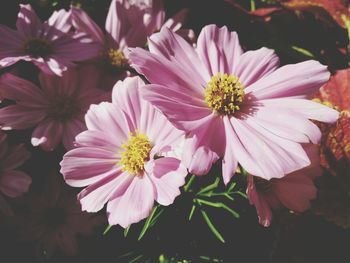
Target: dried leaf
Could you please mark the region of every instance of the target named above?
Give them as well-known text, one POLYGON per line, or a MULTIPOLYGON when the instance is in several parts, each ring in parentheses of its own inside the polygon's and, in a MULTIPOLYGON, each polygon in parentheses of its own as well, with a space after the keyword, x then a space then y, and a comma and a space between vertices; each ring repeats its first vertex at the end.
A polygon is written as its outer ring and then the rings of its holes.
POLYGON ((346 22, 350 20, 350 12, 348 9, 347 4, 345 0, 331 0, 333 1, 325 0, 291 0, 281 3, 285 7, 289 9, 300 11, 308 11, 313 13, 321 18, 327 19, 327 14, 331 16, 341 27, 347 28, 346 22))
POLYGON ((339 120, 335 125, 323 124, 319 124, 323 134, 323 138, 321 144, 321 165, 333 174, 343 175, 347 175, 350 170, 350 94, 350 70, 340 70, 334 75, 326 85, 322 87, 316 97, 316 99, 325 104, 335 108, 341 112, 339 120))

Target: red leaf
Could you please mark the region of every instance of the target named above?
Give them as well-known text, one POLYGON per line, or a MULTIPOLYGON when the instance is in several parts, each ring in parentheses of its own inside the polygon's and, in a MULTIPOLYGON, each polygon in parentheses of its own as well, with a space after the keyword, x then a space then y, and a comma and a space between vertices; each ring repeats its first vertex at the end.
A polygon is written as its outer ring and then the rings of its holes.
POLYGON ((348 10, 346 0, 288 0, 290 1, 283 2, 282 5, 289 9, 300 11, 309 11, 314 13, 319 16, 324 17, 324 10, 342 27, 346 28, 346 20, 350 21, 350 11, 348 10))
POLYGON ((341 112, 339 120, 335 125, 319 124, 320 127, 323 133, 323 137, 321 145, 321 164, 333 174, 337 174, 341 173, 345 175, 349 171, 350 163, 350 69, 338 71, 330 80, 326 85, 322 87, 316 97, 319 100, 324 104, 332 106, 341 112))

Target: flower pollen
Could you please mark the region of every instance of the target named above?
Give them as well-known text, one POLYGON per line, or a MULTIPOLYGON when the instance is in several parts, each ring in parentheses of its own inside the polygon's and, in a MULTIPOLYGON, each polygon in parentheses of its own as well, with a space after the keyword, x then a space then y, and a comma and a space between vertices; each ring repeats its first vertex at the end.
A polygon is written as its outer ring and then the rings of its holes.
POLYGON ((26 40, 23 46, 23 49, 25 53, 34 57, 42 57, 44 58, 51 54, 52 54, 53 50, 52 44, 43 39, 37 38, 30 38, 26 40))
POLYGON ((126 171, 133 175, 139 175, 143 171, 145 162, 149 158, 149 154, 152 148, 151 144, 147 136, 143 134, 136 130, 134 135, 130 132, 130 137, 127 143, 123 144, 122 143, 122 147, 125 151, 121 154, 121 159, 119 163, 123 166, 123 171, 126 171))
POLYGON ((123 52, 120 50, 111 48, 107 50, 107 54, 108 60, 110 65, 117 68, 124 68, 128 66, 128 60, 125 56, 123 52))
POLYGON ((223 74, 219 72, 217 75, 213 76, 211 80, 208 83, 205 90, 205 100, 210 108, 214 111, 222 115, 230 115, 239 110, 244 98, 244 87, 239 81, 238 77, 233 75, 223 74))

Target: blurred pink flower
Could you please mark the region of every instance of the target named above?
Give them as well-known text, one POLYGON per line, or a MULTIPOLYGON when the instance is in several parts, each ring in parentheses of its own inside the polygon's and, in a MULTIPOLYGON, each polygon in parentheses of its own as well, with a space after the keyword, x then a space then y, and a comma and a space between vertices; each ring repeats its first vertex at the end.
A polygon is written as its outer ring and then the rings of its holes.
POLYGON ((98 53, 98 46, 92 42, 92 40, 82 33, 76 33, 70 32, 71 25, 69 13, 64 10, 55 11, 50 18, 46 22, 42 23, 30 5, 20 5, 20 10, 16 24, 17 32, 5 26, 0 25, 0 67, 8 67, 20 60, 31 61, 47 74, 51 74, 62 75, 62 72, 75 65, 73 62, 86 60, 96 56, 98 53))
POLYGON ((68 255, 76 255, 79 249, 78 242, 78 237, 84 237, 93 234, 94 228, 106 224, 103 216, 96 214, 90 214, 81 211, 81 207, 79 203, 76 199, 76 192, 71 188, 65 185, 61 178, 61 175, 57 173, 52 173, 47 175, 44 180, 46 180, 44 189, 35 191, 19 200, 18 210, 15 217, 12 222, 19 241, 32 242, 36 245, 36 253, 39 258, 49 258, 58 251, 62 252, 68 255))
MULTIPOLYGON (((0 190, 1 194, 12 198, 17 197, 27 192, 29 188, 32 181, 30 177, 26 173, 16 170, 15 169, 21 166, 25 161, 29 159, 30 153, 25 149, 23 145, 17 145, 10 148, 7 141, 7 135, 0 131, 0 190)), ((6 215, 12 215, 12 210, 4 198, 0 194, 0 212, 6 215)))
POLYGON ((321 134, 316 125, 307 119, 312 119, 325 122, 335 122, 338 117, 338 112, 325 106, 306 99, 312 93, 328 80, 330 75, 326 67, 315 61, 308 61, 278 68, 279 60, 273 50, 265 48, 243 53, 236 32, 231 32, 225 27, 219 28, 213 24, 203 28, 198 39, 197 48, 192 47, 181 37, 165 28, 150 37, 149 44, 150 52, 137 48, 133 49, 129 56, 133 67, 140 73, 144 74, 151 83, 142 89, 142 96, 165 114, 176 127, 186 132, 189 137, 186 144, 183 158, 192 173, 199 175, 206 174, 214 162, 223 157, 222 165, 224 182, 227 184, 235 172, 239 162, 250 174, 266 179, 277 178, 309 165, 310 161, 300 143, 319 142, 321 134))
POLYGON ((310 208, 310 201, 316 197, 317 190, 314 185, 313 181, 317 176, 321 176, 322 172, 319 159, 319 146, 309 144, 304 147, 312 163, 307 167, 289 174, 282 178, 278 179, 272 179, 268 181, 248 174, 247 181, 248 181, 247 192, 248 197, 251 204, 255 205, 259 219, 259 223, 266 227, 270 225, 272 218, 272 209, 276 209, 283 206, 295 212, 302 212, 310 208))
POLYGON ((82 67, 78 70, 74 69, 65 72, 62 77, 47 75, 43 73, 39 74, 40 87, 26 80, 10 74, 3 75, 0 79, 0 92, 3 97, 15 101, 16 105, 10 105, 0 109, 0 127, 4 130, 35 128, 33 132, 31 141, 33 146, 39 146, 46 151, 50 151, 56 148, 58 144, 62 141, 65 148, 69 149, 73 147, 74 139, 77 134, 86 129, 84 121, 84 116, 91 103, 98 103, 104 99, 104 92, 96 88, 97 84, 96 74, 89 68, 82 67))
POLYGON ((78 195, 83 210, 90 212, 100 211, 106 202, 109 224, 114 225, 118 224, 125 228, 147 217, 151 211, 155 200, 162 205, 170 205, 180 193, 179 187, 184 184, 187 171, 178 159, 164 156, 166 152, 172 151, 183 138, 183 133, 172 126, 165 117, 158 112, 146 101, 140 98, 139 90, 144 84, 139 77, 133 77, 117 83, 113 90, 113 103, 104 102, 98 105, 92 105, 85 117, 88 130, 83 132, 76 137, 78 147, 66 153, 61 164, 61 172, 64 176, 66 183, 75 187, 89 186, 78 195))
POLYGON ((95 63, 96 69, 103 75, 102 80, 104 81, 103 88, 107 89, 111 89, 117 80, 123 79, 130 74, 130 69, 128 58, 128 47, 145 47, 148 36, 164 27, 168 27, 172 30, 188 35, 189 38, 194 37, 193 31, 181 29, 183 23, 187 14, 187 10, 182 10, 165 22, 165 12, 163 7, 162 0, 140 0, 136 1, 118 0, 112 0, 107 17, 105 25, 106 35, 100 28, 82 9, 73 7, 71 9, 72 19, 73 25, 78 32, 89 34, 100 47, 100 57, 95 63))

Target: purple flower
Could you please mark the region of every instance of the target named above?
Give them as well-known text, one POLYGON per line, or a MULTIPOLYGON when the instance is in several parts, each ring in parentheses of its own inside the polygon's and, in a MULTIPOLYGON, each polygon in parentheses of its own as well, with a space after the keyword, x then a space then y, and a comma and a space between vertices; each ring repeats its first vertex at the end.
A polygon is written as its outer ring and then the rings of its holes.
POLYGON ((20 10, 16 24, 17 32, 3 25, 0 25, 0 67, 8 67, 21 60, 30 61, 39 67, 43 71, 48 74, 55 74, 61 76, 62 72, 75 65, 74 62, 86 60, 96 56, 98 51, 98 47, 86 34, 70 32, 71 26, 71 17, 69 13, 64 10, 55 11, 49 19, 42 23, 30 5, 20 5, 20 10))

